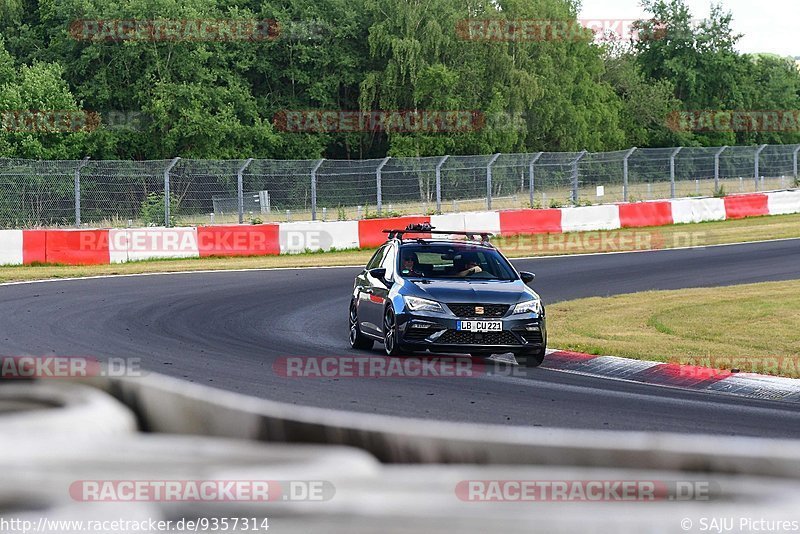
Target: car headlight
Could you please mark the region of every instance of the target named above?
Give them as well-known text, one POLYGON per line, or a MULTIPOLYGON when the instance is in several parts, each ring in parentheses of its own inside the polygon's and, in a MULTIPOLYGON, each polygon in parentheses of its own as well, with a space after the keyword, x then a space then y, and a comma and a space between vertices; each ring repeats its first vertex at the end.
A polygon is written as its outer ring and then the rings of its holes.
POLYGON ((408 296, 404 296, 404 300, 407 307, 412 311, 429 311, 442 312, 444 311, 441 305, 437 302, 432 300, 416 297, 408 296))
POLYGON ((542 314, 542 307, 541 300, 537 298, 532 300, 523 302, 516 304, 514 309, 513 314, 518 314, 529 313, 542 314))

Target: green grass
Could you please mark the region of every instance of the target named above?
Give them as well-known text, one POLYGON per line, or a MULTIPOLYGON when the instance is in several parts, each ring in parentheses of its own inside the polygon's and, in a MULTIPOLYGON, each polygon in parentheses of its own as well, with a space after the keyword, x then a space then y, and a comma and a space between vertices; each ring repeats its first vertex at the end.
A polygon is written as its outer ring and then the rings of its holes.
POLYGON ((754 372, 799 378, 800 371, 800 281, 762 283, 729 287, 647 292, 603 298, 592 298, 554 304, 548 307, 549 344, 560 349, 599 355, 608 355, 702 366, 728 370, 736 368, 743 372, 754 372))

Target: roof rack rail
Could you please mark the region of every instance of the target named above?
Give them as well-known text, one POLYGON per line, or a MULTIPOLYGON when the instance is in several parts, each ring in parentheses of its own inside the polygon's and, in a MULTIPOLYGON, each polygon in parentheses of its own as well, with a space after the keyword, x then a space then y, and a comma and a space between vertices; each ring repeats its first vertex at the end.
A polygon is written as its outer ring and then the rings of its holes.
POLYGON ((387 240, 398 239, 402 242, 403 238, 405 234, 421 234, 444 235, 464 235, 470 240, 476 240, 474 236, 479 235, 483 244, 490 245, 489 238, 494 236, 493 233, 485 231, 463 231, 437 230, 428 223, 420 223, 416 224, 410 224, 404 229, 386 229, 382 232, 388 234, 387 240))

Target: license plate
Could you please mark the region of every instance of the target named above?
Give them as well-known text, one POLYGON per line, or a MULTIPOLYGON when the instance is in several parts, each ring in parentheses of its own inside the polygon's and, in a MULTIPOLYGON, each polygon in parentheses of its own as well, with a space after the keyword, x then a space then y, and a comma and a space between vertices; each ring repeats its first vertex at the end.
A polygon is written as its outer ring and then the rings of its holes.
POLYGON ((475 332, 501 332, 503 329, 503 321, 459 321, 457 330, 475 332))

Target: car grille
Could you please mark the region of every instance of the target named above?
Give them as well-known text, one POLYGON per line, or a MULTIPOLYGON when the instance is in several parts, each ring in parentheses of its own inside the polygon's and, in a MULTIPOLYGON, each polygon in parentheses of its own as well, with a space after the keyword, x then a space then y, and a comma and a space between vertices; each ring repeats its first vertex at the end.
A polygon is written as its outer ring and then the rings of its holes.
POLYGON ((510 305, 500 304, 447 304, 448 308, 458 317, 503 317, 509 309, 510 305), (484 314, 478 314, 474 311, 476 307, 484 307, 484 314))
POLYGON ((466 331, 448 330, 436 339, 436 343, 455 345, 520 345, 518 338, 512 332, 508 331, 480 333, 466 331))

